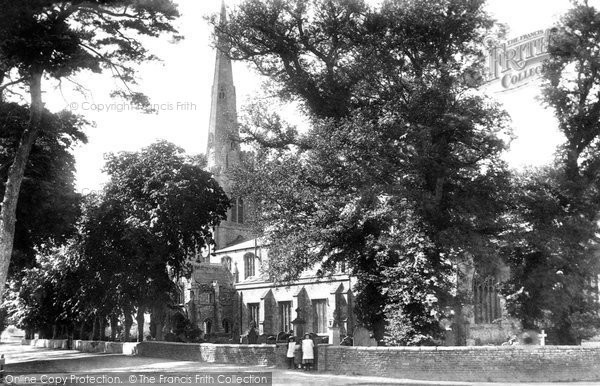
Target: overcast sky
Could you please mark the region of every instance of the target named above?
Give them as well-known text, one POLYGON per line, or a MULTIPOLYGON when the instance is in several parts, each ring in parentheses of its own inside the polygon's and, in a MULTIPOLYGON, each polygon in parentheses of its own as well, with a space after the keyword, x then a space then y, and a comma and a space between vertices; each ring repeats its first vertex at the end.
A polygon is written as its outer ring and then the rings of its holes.
MULTIPOLYGON (((210 46, 210 30, 203 16, 219 11, 220 0, 178 0, 182 16, 178 23, 180 31, 186 38, 182 42, 172 44, 164 40, 153 42, 150 47, 163 59, 163 63, 151 63, 143 65, 139 70, 140 87, 151 99, 153 104, 162 105, 158 114, 145 114, 133 111, 115 111, 127 107, 108 97, 110 90, 114 88, 111 80, 106 77, 95 76, 81 80, 90 90, 88 97, 59 90, 47 90, 46 103, 51 110, 70 108, 96 122, 95 127, 88 128, 89 143, 77 149, 77 187, 82 192, 98 189, 107 178, 101 173, 104 153, 137 150, 159 139, 166 139, 182 147, 189 153, 204 153, 206 148, 212 79, 215 54, 210 46), (100 108, 112 108, 113 111, 94 111, 100 108)), ((512 92, 492 95, 505 105, 506 110, 510 113, 517 138, 511 145, 511 149, 506 158, 515 167, 526 165, 541 165, 551 160, 554 150, 560 139, 552 113, 543 109, 535 99, 539 89, 533 85, 512 92)), ((512 37, 549 27, 570 5, 569 0, 488 0, 488 10, 498 21, 508 24, 512 37)), ((260 78, 243 64, 234 62, 234 77, 238 98, 238 110, 251 99, 260 86, 260 78)), ((229 0, 228 5, 234 5, 239 1, 229 0)))

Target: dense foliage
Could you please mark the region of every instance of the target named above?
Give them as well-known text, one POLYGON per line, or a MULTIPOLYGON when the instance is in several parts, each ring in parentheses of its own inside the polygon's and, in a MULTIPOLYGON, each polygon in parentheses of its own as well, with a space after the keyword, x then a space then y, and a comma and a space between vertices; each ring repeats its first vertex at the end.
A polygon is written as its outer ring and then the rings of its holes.
POLYGON ((246 60, 271 80, 271 90, 285 100, 297 101, 308 118, 309 128, 301 132, 261 105, 251 109, 245 130, 246 139, 256 146, 256 159, 237 173, 237 190, 252 201, 260 230, 264 231, 270 247, 270 272, 283 281, 296 278, 304 270, 316 264, 324 272, 334 272, 339 263, 345 263, 358 280, 357 306, 362 323, 375 328, 380 339, 384 320, 388 320, 387 341, 394 344, 424 344, 440 338, 439 318, 454 300, 450 281, 460 261, 493 257, 497 236, 503 228, 499 215, 504 209, 503 193, 508 185, 508 174, 500 157, 509 134, 505 112, 477 92, 475 77, 464 77, 479 70, 480 41, 493 23, 483 10, 483 1, 387 1, 375 9, 358 0, 269 1, 247 0, 234 11, 226 24, 213 20, 217 36, 224 42, 222 46, 233 59, 246 60))
POLYGON ((572 344, 596 334, 600 325, 597 285, 600 271, 598 246, 600 199, 599 183, 600 179, 600 60, 598 53, 600 49, 600 13, 585 2, 575 2, 574 7, 564 15, 550 43, 550 58, 544 66, 542 101, 555 112, 560 131, 564 134, 565 142, 558 150, 556 162, 550 167, 525 173, 515 181, 518 194, 514 200, 512 228, 508 234, 508 244, 504 250, 512 270, 512 278, 505 288, 510 312, 521 319, 525 328, 545 328, 554 333, 554 342, 572 344))
MULTIPOLYGON (((81 196, 75 192, 75 161, 72 151, 76 145, 87 142, 82 130, 85 120, 66 112, 55 114, 45 112, 43 120, 43 128, 32 149, 23 183, 24 190, 19 199, 13 256, 11 262, 11 272, 18 274, 21 268, 32 266, 35 260, 35 249, 41 249, 45 246, 63 243, 76 232, 75 224, 80 213, 81 196)), ((18 140, 28 121, 29 111, 26 107, 13 103, 0 103, 0 165, 4 165, 0 170, 0 194, 4 192, 4 187, 9 165, 18 146, 18 140)))
POLYGON ((143 338, 144 312, 152 311, 153 321, 159 324, 156 338, 161 338, 165 308, 174 303, 174 279, 189 274, 189 261, 212 241, 211 231, 225 216, 230 201, 209 173, 203 170, 205 164, 201 158, 188 156, 179 148, 167 142, 158 142, 138 152, 114 154, 107 156, 106 170, 111 178, 101 195, 87 196, 77 234, 66 247, 55 249, 38 257, 37 266, 24 272, 25 279, 17 289, 12 308, 21 327, 42 331, 48 336, 64 331, 81 336, 89 332, 91 338, 101 338, 106 320, 110 320, 113 335, 120 319, 123 323, 123 339, 128 340, 133 314, 137 310, 138 326, 138 339, 143 338))
MULTIPOLYGON (((31 151, 44 126, 43 82, 50 77, 60 81, 85 71, 98 73, 108 69, 124 85, 113 93, 122 96, 139 105, 147 105, 147 97, 131 89, 130 85, 135 83, 134 66, 143 61, 157 59, 141 44, 144 38, 158 36, 165 33, 176 36, 176 31, 171 23, 179 15, 175 5, 169 0, 138 1, 134 0, 68 1, 46 0, 32 0, 17 2, 6 0, 0 0, 0 103, 4 103, 4 93, 12 88, 21 87, 29 93, 29 116, 19 138, 13 156, 1 165, 8 170, 3 178, 4 191, 0 213, 0 283, 5 283, 13 251, 17 217, 17 205, 31 151)), ((81 83, 75 82, 80 90, 84 88, 81 83)), ((4 285, 0 285, 0 295, 4 290, 4 285)))
MULTIPOLYGON (((495 275, 503 263, 510 267, 511 277, 502 287, 509 313, 520 320, 524 328, 547 329, 553 342, 572 344, 597 333, 600 326, 598 295, 598 230, 600 157, 600 13, 585 2, 576 2, 553 34, 543 76, 542 101, 555 112, 565 140, 551 166, 509 174, 501 156, 511 135, 505 112, 478 92, 482 40, 494 26, 479 0, 389 0, 374 8, 359 0, 244 0, 226 22, 212 18, 220 48, 234 59, 247 61, 269 79, 269 91, 285 102, 296 102, 306 117, 307 128, 299 129, 285 122, 271 105, 258 103, 250 107, 241 138, 256 150, 235 173, 235 196, 246 197, 256 229, 264 234, 269 248, 269 272, 278 281, 291 281, 315 265, 321 275, 334 274, 344 265, 357 280, 356 308, 360 321, 392 345, 438 343, 443 336, 440 318, 460 317, 463 304, 474 302, 460 275, 474 268, 479 276, 495 275)), ((35 123, 36 110, 0 102, 1 173, 10 185, 9 163, 18 155, 30 127, 45 128, 35 135, 23 186, 27 186, 16 234, 18 248, 30 262, 34 246, 41 247, 35 266, 24 271, 20 285, 14 283, 9 303, 19 325, 54 336, 78 330, 96 339, 107 319, 114 326, 123 319, 126 340, 134 311, 141 327, 145 310, 151 310, 155 337, 160 338, 167 305, 172 303, 173 279, 188 273, 188 258, 212 242, 211 229, 224 217, 230 201, 206 171, 203 159, 185 156, 181 149, 162 141, 138 152, 108 155, 106 171, 112 178, 101 195, 86 197, 76 235, 72 226, 77 198, 72 192, 72 161, 67 150, 82 138, 77 116, 41 114, 35 123), (54 222, 58 210, 67 216, 54 222), (52 246, 68 239, 65 247, 52 246)), ((0 0, 13 18, 0 25, 0 88, 5 77, 24 75, 36 100, 34 75, 49 74, 59 78, 83 69, 98 70, 105 64, 126 81, 131 80, 130 67, 120 67, 120 61, 150 59, 145 49, 119 32, 130 27, 145 35, 174 31, 168 23, 177 14, 169 2, 64 2, 33 1, 20 8, 0 0), (88 29, 72 32, 69 17, 97 24, 111 38, 95 38, 88 29), (111 48, 102 56, 93 47, 111 48), (31 18, 43 11, 48 17, 31 18)), ((183 332, 188 326, 180 319, 175 328, 183 332)))

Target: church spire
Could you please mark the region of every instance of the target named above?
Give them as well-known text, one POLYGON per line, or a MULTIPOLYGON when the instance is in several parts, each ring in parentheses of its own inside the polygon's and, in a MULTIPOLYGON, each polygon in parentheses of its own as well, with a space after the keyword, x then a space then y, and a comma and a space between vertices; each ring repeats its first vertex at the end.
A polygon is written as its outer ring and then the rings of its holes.
MULTIPOLYGON (((208 168, 224 191, 231 198, 231 207, 228 211, 227 219, 214 229, 213 235, 217 249, 247 240, 250 234, 248 228, 244 223, 246 209, 243 199, 238 197, 232 197, 231 192, 230 171, 233 166, 240 162, 239 128, 238 127, 236 105, 236 91, 234 86, 231 60, 225 53, 227 48, 225 40, 218 36, 214 72, 207 152, 208 168)), ((224 1, 221 6, 221 26, 227 23, 225 6, 224 1)))
MULTIPOLYGON (((212 92, 211 109, 209 125, 209 134, 207 152, 208 168, 217 176, 225 172, 228 168, 239 161, 239 145, 236 140, 239 135, 236 106, 236 93, 233 78, 231 61, 224 52, 226 48, 225 43, 222 38, 218 36, 212 92)), ((221 24, 227 23, 225 5, 224 0, 221 5, 221 24)))
POLYGON ((226 1, 222 0, 221 5, 221 12, 220 19, 221 23, 226 23, 226 11, 225 2, 226 1))

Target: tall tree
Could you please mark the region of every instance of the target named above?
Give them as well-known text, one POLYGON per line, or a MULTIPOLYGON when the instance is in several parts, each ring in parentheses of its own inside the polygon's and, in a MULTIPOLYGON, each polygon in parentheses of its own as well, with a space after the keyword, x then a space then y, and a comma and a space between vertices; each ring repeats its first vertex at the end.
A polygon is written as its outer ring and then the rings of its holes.
MULTIPOLYGON (((76 222, 79 215, 80 195, 75 192, 75 159, 71 152, 76 145, 85 142, 86 138, 82 131, 82 126, 86 123, 81 118, 67 112, 56 114, 45 112, 41 131, 32 148, 23 182, 23 191, 19 198, 11 271, 18 272, 21 268, 31 266, 35 261, 35 250, 57 243, 64 242, 74 234, 76 222)), ((0 103, 0 126, 3 130, 0 134, 0 172, 0 194, 3 194, 8 168, 13 158, 21 135, 27 124, 29 112, 26 107, 13 103, 0 103)))
MULTIPOLYGON (((137 308, 138 326, 138 339, 143 340, 144 314, 151 310, 154 323, 174 297, 174 280, 191 272, 189 264, 212 240, 212 230, 226 216, 229 200, 212 176, 204 170, 205 162, 203 158, 186 156, 182 149, 166 142, 158 142, 137 152, 113 154, 107 155, 106 171, 111 177, 102 194, 86 196, 77 235, 71 239, 66 247, 52 249, 39 255, 36 267, 25 270, 23 284, 14 288, 12 311, 21 324, 29 329, 40 329, 50 336, 54 325, 62 325, 71 336, 75 330, 75 323, 79 322, 79 337, 88 331, 93 339, 99 338, 107 319, 116 327, 115 321, 122 315, 127 322, 137 308)), ((160 319, 156 338, 161 339, 160 319)))
MULTIPOLYGON (((35 0, 15 3, 9 0, 1 0, 0 5, 0 81, 0 91, 16 82, 22 82, 27 86, 30 96, 30 114, 28 123, 20 138, 18 146, 8 172, 0 215, 0 284, 6 281, 14 240, 17 203, 30 151, 41 129, 43 112, 42 83, 45 76, 61 79, 86 70, 97 72, 108 69, 126 85, 134 80, 133 64, 154 58, 140 42, 143 37, 176 32, 171 23, 178 15, 176 8, 170 0, 144 1, 131 0, 97 1, 69 1, 35 0), (17 73, 15 81, 9 77, 17 73)), ((145 103, 145 97, 128 89, 118 93, 131 99, 133 103, 145 103)), ((1 294, 5 286, 0 286, 1 294)))
MULTIPOLYGON (((105 190, 104 202, 117 206, 114 215, 121 217, 120 233, 115 234, 109 223, 103 225, 104 233, 95 236, 102 244, 106 231, 118 238, 108 237, 110 248, 117 257, 125 258, 125 272, 123 285, 131 292, 127 294, 137 307, 138 327, 143 327, 143 312, 150 308, 156 316, 160 314, 164 306, 168 304, 173 287, 173 279, 190 273, 189 264, 190 258, 198 255, 204 248, 212 243, 212 229, 224 219, 229 205, 229 200, 218 184, 204 168, 206 163, 202 158, 186 156, 182 149, 162 140, 135 153, 112 154, 107 156, 106 172, 111 176, 105 190)), ((88 251, 94 255, 99 252, 92 243, 88 251)), ((102 253, 95 258, 102 261, 102 253)), ((94 237, 93 231, 89 236, 94 237)))
POLYGON ((506 250, 513 273, 512 279, 505 288, 511 312, 522 320, 525 327, 551 330, 557 343, 572 344, 595 334, 600 326, 597 297, 597 280, 600 269, 598 257, 598 225, 600 209, 600 75, 600 36, 600 13, 585 1, 576 1, 573 8, 565 14, 552 37, 549 48, 550 57, 544 67, 542 93, 542 101, 555 112, 559 128, 566 138, 557 153, 557 160, 553 166, 532 173, 517 180, 517 192, 522 192, 514 199, 513 226, 509 234, 511 242, 506 250))
POLYGON ((339 263, 346 263, 359 280, 359 305, 364 323, 376 327, 388 320, 388 341, 393 344, 424 344, 440 337, 438 318, 443 312, 442 305, 451 304, 451 275, 460 261, 475 256, 479 263, 492 251, 503 225, 498 215, 504 210, 501 194, 507 186, 508 174, 500 157, 509 133, 506 115, 494 104, 477 93, 476 82, 467 81, 464 74, 478 71, 479 43, 492 22, 483 10, 483 1, 436 0, 386 1, 380 8, 371 8, 359 0, 270 1, 246 0, 234 11, 226 25, 213 18, 216 34, 227 43, 222 46, 232 58, 251 62, 260 73, 271 78, 273 90, 283 99, 298 101, 308 118, 310 129, 301 133, 261 106, 252 110, 244 134, 257 145, 257 157, 238 172, 236 188, 253 202, 260 229, 265 232, 270 248, 270 271, 281 280, 292 279, 314 264, 331 273, 339 263))

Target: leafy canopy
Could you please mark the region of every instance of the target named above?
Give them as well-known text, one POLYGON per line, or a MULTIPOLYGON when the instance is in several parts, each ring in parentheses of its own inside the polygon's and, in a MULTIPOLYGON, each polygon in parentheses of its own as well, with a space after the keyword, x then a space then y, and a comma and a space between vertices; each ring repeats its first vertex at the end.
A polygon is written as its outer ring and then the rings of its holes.
POLYGON ((107 69, 126 86, 116 93, 129 98, 134 102, 143 103, 147 101, 144 96, 129 89, 128 85, 135 82, 134 64, 156 59, 144 45, 144 38, 155 37, 165 33, 178 37, 172 23, 179 15, 174 3, 169 0, 154 0, 150 1, 128 0, 61 1, 49 0, 29 0, 17 2, 6 0, 0 0, 0 7, 3 11, 0 17, 0 84, 4 77, 16 71, 25 79, 32 73, 42 71, 53 78, 61 79, 85 70, 97 73, 107 69))
POLYGON ((83 322, 112 315, 130 316, 134 309, 142 310, 157 305, 164 306, 173 304, 174 278, 191 273, 188 264, 213 240, 211 230, 226 216, 229 200, 212 176, 204 170, 205 164, 203 158, 187 156, 182 149, 162 140, 137 152, 125 152, 107 155, 106 171, 111 178, 100 195, 86 195, 77 234, 63 248, 55 248, 38 256, 37 265, 25 271, 23 283, 13 291, 13 311, 22 326, 35 329, 42 328, 48 331, 54 323, 70 325, 76 321, 83 322))
POLYGON ((562 344, 574 344, 585 338, 595 335, 600 327, 596 287, 600 268, 598 260, 598 224, 600 209, 600 158, 598 154, 600 142, 600 60, 598 56, 600 41, 597 31, 600 24, 600 12, 583 1, 577 1, 563 17, 550 43, 550 58, 544 66, 542 100, 555 114, 566 140, 558 150, 555 164, 545 169, 531 171, 528 175, 520 176, 515 182, 517 194, 512 201, 512 226, 507 234, 509 242, 504 250, 513 272, 513 276, 504 291, 507 296, 509 312, 521 319, 525 327, 550 329, 556 336, 555 341, 562 344))
MULTIPOLYGON (((35 250, 64 242, 74 234, 76 221, 79 215, 80 196, 75 190, 75 159, 71 152, 74 147, 87 141, 82 129, 86 122, 79 117, 67 112, 52 114, 46 111, 43 117, 43 129, 33 146, 23 184, 23 193, 19 196, 15 241, 11 268, 13 272, 19 272, 21 268, 32 265, 35 260, 35 250)), ((9 166, 14 156, 21 135, 27 124, 30 109, 13 103, 0 103, 0 125, 3 129, 0 133, 0 194, 4 193, 4 188, 9 166)))
POLYGON ((376 327, 386 320, 401 320, 388 330, 390 344, 415 344, 429 342, 441 335, 436 318, 443 314, 441 303, 450 304, 450 279, 454 264, 473 255, 480 261, 491 255, 503 226, 499 214, 504 210, 503 191, 508 187, 508 174, 500 156, 510 135, 505 112, 477 92, 473 77, 464 76, 479 69, 480 42, 493 21, 483 12, 483 1, 388 1, 378 8, 369 7, 362 1, 269 1, 246 0, 231 14, 227 24, 212 19, 220 47, 235 59, 247 60, 271 80, 271 90, 283 99, 298 101, 309 120, 309 130, 301 133, 263 105, 251 107, 244 134, 256 146, 256 158, 237 172, 237 190, 252 201, 259 230, 264 231, 270 247, 270 272, 282 281, 293 279, 315 264, 324 272, 333 272, 340 263, 346 263, 359 281, 358 307, 363 323, 376 327))

